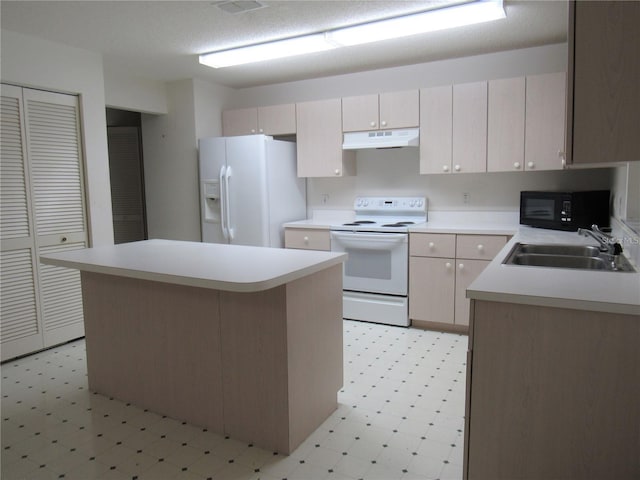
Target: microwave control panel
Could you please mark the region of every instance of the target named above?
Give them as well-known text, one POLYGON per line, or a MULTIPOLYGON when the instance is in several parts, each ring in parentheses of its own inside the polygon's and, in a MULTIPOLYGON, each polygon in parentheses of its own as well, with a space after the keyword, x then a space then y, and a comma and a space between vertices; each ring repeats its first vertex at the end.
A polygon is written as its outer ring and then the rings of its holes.
POLYGON ((564 200, 563 202, 562 200, 561 218, 561 222, 571 222, 571 218, 572 214, 571 209, 572 209, 572 205, 570 200, 564 200))

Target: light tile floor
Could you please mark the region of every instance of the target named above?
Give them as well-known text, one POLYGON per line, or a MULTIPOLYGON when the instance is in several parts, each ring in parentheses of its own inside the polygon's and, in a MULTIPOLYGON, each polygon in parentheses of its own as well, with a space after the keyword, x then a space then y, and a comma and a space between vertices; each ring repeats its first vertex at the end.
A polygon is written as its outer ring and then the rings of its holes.
POLYGON ((350 479, 383 480, 406 479, 462 479, 462 470, 467 336, 349 321, 344 321, 345 364, 343 389, 338 394, 339 408, 289 457, 258 448, 88 391, 86 373, 85 343, 81 340, 2 365, 1 479, 5 480, 70 479, 152 479, 293 480, 350 479))

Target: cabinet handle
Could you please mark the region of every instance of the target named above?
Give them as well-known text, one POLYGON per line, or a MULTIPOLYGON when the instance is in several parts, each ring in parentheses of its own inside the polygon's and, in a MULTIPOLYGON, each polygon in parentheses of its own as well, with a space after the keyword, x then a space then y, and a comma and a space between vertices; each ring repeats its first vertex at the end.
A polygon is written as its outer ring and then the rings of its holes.
POLYGON ((387 126, 387 122, 385 121, 381 121, 381 126, 387 126))
POLYGON ((429 242, 428 245, 429 249, 433 249, 435 246, 434 242, 429 242))
POLYGON ((521 164, 518 162, 514 162, 513 166, 514 166, 515 169, 519 169, 521 168, 521 164))
POLYGON ((443 170, 444 172, 448 172, 449 170, 449 166, 445 165, 443 165, 443 170))
POLYGON ((482 244, 478 244, 477 246, 477 250, 480 252, 482 252, 484 249, 484 245, 482 244))
POLYGON ((305 244, 308 244, 309 242, 309 238, 308 236, 304 236, 303 239, 305 244))
POLYGON ((450 268, 451 270, 452 264, 450 262, 446 262, 445 264, 445 268, 449 270, 450 268))
POLYGON ((459 269, 459 270, 463 270, 464 269, 464 265, 465 264, 461 263, 458 265, 459 269))
POLYGON ((375 121, 371 121, 370 124, 371 127, 375 127, 376 126, 376 122, 375 121))
POLYGON ((68 238, 67 240, 67 237, 63 237, 65 236, 61 237, 61 243, 63 243, 67 242, 68 238))
POLYGON ((461 171, 461 166, 459 165, 455 165, 454 170, 455 168, 456 173, 457 172, 461 171))
POLYGON ((335 169, 334 172, 335 175, 340 175, 340 171, 339 169, 335 169))
POLYGON ((261 127, 259 130, 259 133, 264 133, 264 131, 261 127))
POLYGON ((533 169, 535 165, 534 162, 531 161, 527 163, 527 167, 530 169, 533 169))
POLYGON ((251 129, 251 133, 254 134, 256 133, 256 130, 255 129, 251 129))

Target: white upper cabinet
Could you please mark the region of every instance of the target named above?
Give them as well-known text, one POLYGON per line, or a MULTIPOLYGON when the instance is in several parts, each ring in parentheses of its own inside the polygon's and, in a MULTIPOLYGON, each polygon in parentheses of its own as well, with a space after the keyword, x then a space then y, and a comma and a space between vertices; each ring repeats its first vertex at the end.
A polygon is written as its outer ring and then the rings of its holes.
POLYGON ((419 123, 419 90, 410 90, 408 91, 394 92, 360 96, 346 97, 342 98, 342 127, 344 132, 417 127, 419 123))
POLYGON ((485 172, 487 168, 487 82, 478 82, 474 83, 453 85, 453 116, 452 165, 453 173, 485 172))
POLYGON ((563 169, 565 164, 566 100, 566 72, 530 76, 526 76, 526 109, 525 132, 525 170, 544 170, 563 169))
POLYGON ((258 134, 273 135, 288 135, 296 133, 296 113, 295 104, 283 104, 263 107, 228 110, 222 111, 223 136, 232 136, 258 134))
POLYGON ((451 85, 420 89, 420 174, 449 173, 451 169, 452 145, 453 88, 451 85))
POLYGON ((355 152, 342 150, 343 136, 341 126, 341 99, 336 99, 305 102, 296 104, 297 126, 297 168, 299 177, 337 177, 355 174, 355 152))
POLYGON ((522 171, 524 167, 525 123, 525 77, 504 79, 489 81, 488 102, 488 129, 487 152, 487 171, 491 172, 506 171, 522 171))
POLYGON ((640 24, 640 1, 593 2, 569 2, 569 84, 570 88, 568 121, 570 137, 568 144, 572 151, 572 164, 588 164, 640 160, 640 137, 638 133, 640 117, 640 41, 637 37, 640 24))

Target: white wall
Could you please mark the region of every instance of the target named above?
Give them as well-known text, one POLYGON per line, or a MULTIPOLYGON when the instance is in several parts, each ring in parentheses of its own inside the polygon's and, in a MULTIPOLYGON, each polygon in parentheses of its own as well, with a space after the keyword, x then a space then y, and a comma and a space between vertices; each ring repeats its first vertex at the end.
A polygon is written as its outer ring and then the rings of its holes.
POLYGON ((107 69, 104 76, 106 105, 109 107, 138 112, 149 113, 164 114, 168 113, 166 84, 163 82, 137 77, 132 77, 126 73, 111 69, 107 69))
POLYGON ((90 240, 93 245, 113 244, 113 231, 107 143, 105 103, 102 60, 101 55, 81 49, 73 48, 8 31, 2 29, 1 34, 2 82, 54 91, 79 95, 85 164, 86 187, 88 202, 90 240))
POLYGON ((142 115, 143 144, 148 232, 149 238, 158 238, 200 241, 200 227, 198 201, 197 159, 194 96, 193 80, 183 80, 167 84, 168 115, 142 115))
POLYGON ((567 71, 567 44, 556 44, 544 46, 433 62, 357 73, 319 78, 237 90, 225 108, 233 108, 271 105, 276 104, 400 90, 511 77, 531 74, 567 71))
POLYGON ((168 108, 167 115, 142 115, 142 129, 145 175, 145 184, 148 232, 149 238, 160 238, 180 240, 201 241, 199 202, 199 191, 197 142, 199 138, 210 136, 220 136, 222 131, 221 122, 222 105, 232 90, 195 79, 175 82, 166 85, 168 108))

